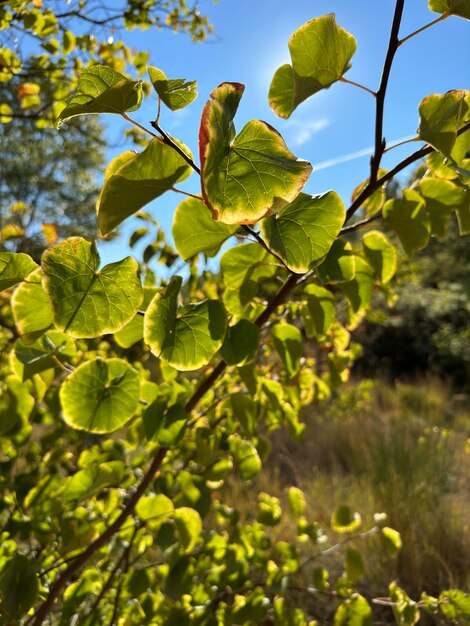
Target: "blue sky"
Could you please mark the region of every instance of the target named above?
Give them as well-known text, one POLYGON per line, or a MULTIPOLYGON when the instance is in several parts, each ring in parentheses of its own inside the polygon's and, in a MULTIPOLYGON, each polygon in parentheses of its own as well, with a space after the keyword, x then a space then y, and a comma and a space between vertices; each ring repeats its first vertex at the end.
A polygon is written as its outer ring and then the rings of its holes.
MULTIPOLYGON (((216 33, 204 44, 194 44, 183 34, 150 31, 125 33, 125 42, 137 50, 151 51, 151 63, 164 71, 169 78, 197 79, 199 96, 191 106, 177 113, 163 110, 160 126, 189 146, 197 159, 197 136, 201 111, 213 88, 223 81, 238 81, 247 86, 235 122, 238 131, 249 119, 260 118, 273 125, 283 136, 290 149, 299 157, 311 161, 314 171, 304 190, 312 195, 334 188, 347 205, 353 188, 368 176, 369 157, 363 154, 373 145, 375 100, 371 95, 353 86, 337 83, 299 106, 288 121, 277 118, 268 106, 267 95, 273 72, 282 64, 290 61, 287 44, 290 35, 307 20, 334 11, 338 24, 356 36, 358 47, 346 77, 376 91, 380 79, 395 3, 391 0, 225 0, 214 4, 208 0, 202 0, 201 9, 212 21, 216 33), (341 162, 343 158, 361 152, 361 157, 341 162)), ((414 135, 418 124, 418 105, 426 95, 469 87, 470 46, 469 23, 461 18, 451 17, 407 42, 398 50, 392 70, 386 102, 384 132, 389 143, 414 135)), ((439 16, 427 9, 427 0, 406 0, 400 36, 405 36, 439 16)), ((170 232, 173 210, 182 197, 170 193, 147 206, 166 230, 170 232)), ((385 154, 383 165, 390 167, 422 145, 411 143, 385 154)), ((100 245, 105 261, 122 259, 125 244, 121 241, 100 245)), ((155 117, 156 101, 154 97, 132 116, 145 125, 155 117)), ((125 127, 118 119, 113 119, 109 134, 114 140, 125 127)), ((198 179, 195 173, 182 188, 195 193, 199 191, 198 179)), ((122 229, 124 237, 134 225, 131 219, 122 229)))

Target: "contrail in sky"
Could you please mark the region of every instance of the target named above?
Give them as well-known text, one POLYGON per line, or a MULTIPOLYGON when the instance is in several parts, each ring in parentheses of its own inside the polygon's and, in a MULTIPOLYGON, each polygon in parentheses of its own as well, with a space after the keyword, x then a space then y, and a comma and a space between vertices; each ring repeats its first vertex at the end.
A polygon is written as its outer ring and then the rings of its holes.
MULTIPOLYGON (((370 147, 363 149, 335 158, 324 161, 314 165, 314 171, 318 171, 320 170, 329 168, 339 164, 347 162, 365 156, 372 155, 374 151, 374 146, 370 146, 370 147)), ((417 135, 411 135, 398 139, 392 141, 394 142, 390 142, 390 146, 414 139, 417 135)))

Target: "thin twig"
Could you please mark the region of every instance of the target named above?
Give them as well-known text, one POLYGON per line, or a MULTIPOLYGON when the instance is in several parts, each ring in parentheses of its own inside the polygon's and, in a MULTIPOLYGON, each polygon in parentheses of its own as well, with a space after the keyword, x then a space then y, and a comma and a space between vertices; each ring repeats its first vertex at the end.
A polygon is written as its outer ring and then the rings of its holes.
POLYGON ((341 229, 340 236, 357 230, 363 227, 368 225, 372 222, 377 220, 381 218, 381 212, 379 211, 378 213, 361 221, 355 223, 347 227, 341 229))
POLYGON ((253 237, 268 253, 276 258, 281 264, 284 268, 288 269, 283 259, 269 248, 258 232, 253 229, 248 225, 242 225, 243 230, 249 235, 253 237))
POLYGON ((150 122, 151 126, 160 134, 163 139, 164 143, 172 148, 190 165, 192 169, 200 175, 201 171, 199 167, 195 163, 172 139, 159 125, 158 121, 156 120, 150 122))
POLYGON ((344 83, 357 87, 365 91, 371 95, 375 98, 377 95, 377 93, 365 86, 361 84, 354 81, 352 81, 343 77, 342 76, 339 80, 344 83))
POLYGON ((200 200, 202 201, 202 197, 199 195, 194 194, 187 192, 183 190, 178 189, 172 186, 173 187, 170 187, 171 190, 177 193, 182 194, 195 199, 200 200))
POLYGON ((125 113, 121 113, 121 116, 127 121, 131 123, 137 127, 144 132, 150 135, 154 138, 158 136, 150 130, 143 126, 139 123, 131 118, 125 113))
POLYGON ((420 28, 414 31, 402 39, 398 41, 398 46, 400 46, 408 40, 424 31, 438 23, 446 19, 451 15, 450 12, 445 12, 439 17, 420 28))

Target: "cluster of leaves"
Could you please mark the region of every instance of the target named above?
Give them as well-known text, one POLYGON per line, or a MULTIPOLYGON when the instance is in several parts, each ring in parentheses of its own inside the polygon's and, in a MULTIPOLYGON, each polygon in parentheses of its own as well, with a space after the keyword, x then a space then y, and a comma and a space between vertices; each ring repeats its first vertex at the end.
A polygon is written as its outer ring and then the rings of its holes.
MULTIPOLYGON (((302 408, 329 396, 345 380, 356 352, 349 335, 362 318, 376 289, 387 290, 396 270, 397 249, 388 236, 367 226, 382 217, 408 255, 426 246, 432 234, 439 234, 456 213, 461 234, 468 232, 470 217, 467 152, 470 120, 470 93, 462 90, 427 97, 421 104, 417 139, 427 144, 388 173, 378 168, 384 145, 377 145, 370 179, 358 186, 348 211, 335 191, 313 196, 301 192, 312 167, 291 152, 278 132, 261 120, 250 120, 237 135, 234 120, 244 86, 225 82, 214 89, 203 111, 199 133, 200 162, 197 166, 188 148, 161 129, 158 114, 143 152, 125 152, 109 164, 97 206, 98 227, 104 237, 146 205, 197 172, 201 180, 201 196, 190 195, 175 209, 173 233, 177 254, 160 238, 147 256, 161 255, 170 269, 179 258, 189 262, 189 281, 176 275, 161 284, 131 256, 101 268, 96 243, 73 236, 45 250, 39 265, 25 253, 0 253, 0 287, 2 294, 1 454, 2 474, 0 576, 3 623, 29 619, 38 626, 56 609, 56 623, 103 623, 217 625, 238 624, 315 624, 314 617, 293 602, 289 591, 302 572, 309 573, 305 593, 328 593, 337 604, 334 625, 372 624, 373 607, 358 588, 365 566, 358 548, 344 550, 344 575, 330 582, 327 569, 316 567, 316 557, 324 554, 325 530, 308 516, 303 493, 292 487, 287 494, 287 508, 298 529, 295 544, 283 540, 283 502, 269 494, 260 492, 256 517, 245 518, 223 500, 231 476, 245 482, 256 478, 269 454, 269 433, 285 426, 295 440, 303 435, 302 408), (385 203, 384 184, 409 163, 428 155, 429 172, 418 186, 385 203), (211 257, 233 236, 250 240, 230 247, 220 258, 221 276, 198 273, 199 256, 211 257), (357 246, 350 235, 360 228, 367 229, 357 246)), ((355 38, 337 25, 332 15, 311 20, 290 38, 292 64, 275 73, 269 96, 275 112, 287 117, 302 101, 343 77, 355 49, 355 38)), ((60 124, 82 114, 115 113, 127 120, 140 106, 143 86, 109 66, 95 65, 82 71, 75 93, 57 120, 60 124)), ((414 602, 393 582, 387 600, 400 624, 416 624, 421 607, 454 620, 470 618, 469 597, 457 589, 414 602)), ((379 515, 374 526, 356 537, 362 518, 346 505, 332 515, 331 530, 346 538, 337 545, 375 535, 392 558, 401 547, 400 537, 379 515)), ((148 71, 160 102, 174 110, 190 104, 195 98, 195 82, 168 78, 157 67, 148 71)), ((397 3, 387 64, 397 48, 402 2, 397 3)), ((376 92, 379 124, 387 82, 376 92)), ((462 14, 459 2, 442 10, 462 14)), ((135 244, 143 232, 136 231, 130 243, 135 244)))
MULTIPOLYGON (((45 2, 41 0, 4 0, 0 7, 0 84, 12 81, 17 91, 17 103, 24 115, 38 118, 39 126, 53 125, 70 91, 75 88, 79 72, 91 62, 106 64, 118 71, 124 71, 129 67, 139 74, 143 73, 150 54, 143 52, 135 53, 120 38, 120 32, 124 29, 158 29, 167 28, 188 33, 194 41, 202 41, 213 30, 208 19, 200 13, 197 1, 189 4, 184 0, 128 0, 118 5, 107 0, 73 0, 67 3, 57 0, 45 2), (48 89, 43 88, 46 81, 48 89)), ((0 105, 0 121, 7 122, 19 115, 15 106, 3 99, 0 105)))

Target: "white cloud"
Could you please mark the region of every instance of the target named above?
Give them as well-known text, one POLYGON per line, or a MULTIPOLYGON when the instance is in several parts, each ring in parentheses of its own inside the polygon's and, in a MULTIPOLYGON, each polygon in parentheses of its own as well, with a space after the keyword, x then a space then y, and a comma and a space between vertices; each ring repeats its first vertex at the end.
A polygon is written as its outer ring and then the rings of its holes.
POLYGON ((317 134, 330 125, 330 120, 326 118, 321 118, 317 120, 305 122, 290 120, 287 125, 293 132, 293 136, 292 140, 295 145, 300 146, 305 144, 311 139, 313 135, 317 134))

